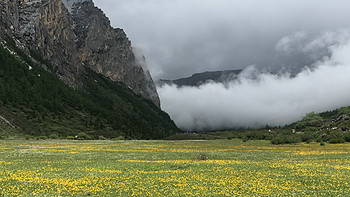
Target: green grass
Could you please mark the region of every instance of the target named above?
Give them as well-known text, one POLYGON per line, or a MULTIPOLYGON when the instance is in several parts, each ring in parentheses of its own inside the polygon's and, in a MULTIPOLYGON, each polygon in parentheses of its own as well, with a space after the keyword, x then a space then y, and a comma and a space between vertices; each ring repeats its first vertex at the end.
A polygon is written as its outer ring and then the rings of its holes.
POLYGON ((327 144, 323 146, 316 144, 283 145, 273 146, 267 141, 249 141, 245 143, 239 140, 181 141, 81 141, 49 140, 7 140, 0 142, 0 196, 120 196, 251 196, 350 196, 350 187, 348 181, 350 177, 350 144, 327 144))

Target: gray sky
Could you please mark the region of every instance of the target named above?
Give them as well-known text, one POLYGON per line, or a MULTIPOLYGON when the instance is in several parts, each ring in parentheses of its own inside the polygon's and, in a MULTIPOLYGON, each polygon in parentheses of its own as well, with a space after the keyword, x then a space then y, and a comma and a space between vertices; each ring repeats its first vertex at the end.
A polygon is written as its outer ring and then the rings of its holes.
POLYGON ((277 68, 286 67, 290 70, 309 64, 317 57, 298 51, 298 46, 291 47, 285 52, 276 46, 283 37, 291 37, 298 34, 304 34, 293 45, 300 45, 325 31, 334 31, 340 28, 350 27, 350 0, 344 0, 126 0, 94 0, 95 4, 103 10, 110 19, 113 27, 123 28, 131 40, 134 47, 140 48, 146 56, 149 68, 153 78, 173 79, 192 75, 193 73, 211 70, 218 70, 244 68, 253 64, 259 67, 277 68))

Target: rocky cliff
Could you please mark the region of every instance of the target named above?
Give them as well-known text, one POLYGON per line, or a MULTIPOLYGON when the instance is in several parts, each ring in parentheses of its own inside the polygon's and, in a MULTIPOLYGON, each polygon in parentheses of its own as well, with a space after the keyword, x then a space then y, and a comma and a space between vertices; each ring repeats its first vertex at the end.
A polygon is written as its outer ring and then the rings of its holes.
POLYGON ((53 66, 52 71, 56 74, 66 83, 73 88, 78 89, 83 86, 81 76, 85 73, 87 68, 104 75, 113 81, 118 81, 124 83, 136 93, 143 97, 152 100, 158 107, 160 104, 154 83, 145 65, 144 57, 141 54, 136 57, 130 41, 123 30, 112 28, 109 20, 99 8, 95 7, 91 0, 0 0, 0 25, 1 31, 8 35, 15 37, 18 43, 22 43, 28 50, 33 50, 40 51, 46 59, 50 60, 53 66))

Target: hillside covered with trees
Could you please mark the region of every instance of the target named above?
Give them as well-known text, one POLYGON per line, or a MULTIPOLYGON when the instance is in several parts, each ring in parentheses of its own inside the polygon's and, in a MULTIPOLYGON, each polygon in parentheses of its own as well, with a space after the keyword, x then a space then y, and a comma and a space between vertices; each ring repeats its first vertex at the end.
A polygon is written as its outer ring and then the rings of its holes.
POLYGON ((36 136, 48 136, 52 135, 64 138, 68 136, 75 136, 82 132, 86 132, 89 138, 96 138, 100 137, 111 138, 117 137, 135 139, 158 139, 179 132, 174 123, 165 112, 161 111, 153 102, 135 94, 130 88, 121 83, 113 82, 101 75, 87 69, 82 76, 83 86, 82 90, 75 90, 64 83, 54 74, 50 70, 50 62, 46 60, 36 51, 30 51, 30 55, 20 49, 13 40, 9 38, 6 46, 0 46, 0 134, 1 138, 6 138, 14 134, 36 136))

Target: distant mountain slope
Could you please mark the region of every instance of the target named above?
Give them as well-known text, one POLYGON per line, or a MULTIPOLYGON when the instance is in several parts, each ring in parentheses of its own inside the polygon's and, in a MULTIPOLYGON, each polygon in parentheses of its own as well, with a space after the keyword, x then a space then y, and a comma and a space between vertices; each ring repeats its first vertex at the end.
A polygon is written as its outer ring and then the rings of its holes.
POLYGON ((179 86, 199 86, 207 82, 217 82, 222 83, 230 81, 237 79, 238 75, 243 71, 241 70, 226 70, 224 71, 208 71, 206 72, 193 74, 191 77, 177 79, 175 80, 162 80, 162 79, 157 82, 159 86, 166 84, 175 84, 179 86))
POLYGON ((48 136, 51 134, 56 134, 62 137, 70 136, 74 136, 81 132, 85 132, 95 138, 102 136, 110 138, 122 136, 126 138, 149 139, 157 139, 165 137, 178 132, 178 130, 174 123, 165 112, 161 111, 152 101, 143 98, 135 93, 127 86, 118 82, 113 82, 102 75, 87 69, 81 80, 84 84, 78 92, 64 83, 54 74, 46 70, 39 65, 45 63, 47 67, 51 67, 50 62, 44 59, 39 55, 33 51, 31 53, 34 59, 18 48, 13 40, 8 40, 5 45, 0 45, 0 117, 0 135, 10 135, 11 131, 36 136, 48 136))

